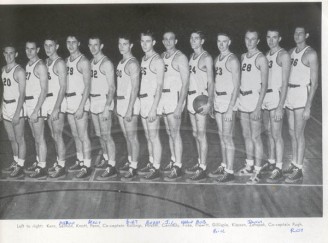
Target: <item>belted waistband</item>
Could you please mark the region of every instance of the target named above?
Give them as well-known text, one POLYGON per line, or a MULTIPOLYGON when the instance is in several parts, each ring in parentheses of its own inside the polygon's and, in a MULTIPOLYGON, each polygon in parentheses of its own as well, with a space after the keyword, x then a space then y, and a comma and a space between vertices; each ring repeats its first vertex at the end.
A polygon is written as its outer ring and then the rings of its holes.
POLYGON ((95 98, 93 97, 98 97, 102 95, 99 94, 89 94, 89 96, 95 98))
POLYGON ((216 93, 218 96, 227 95, 227 92, 217 92, 216 90, 216 93))
POLYGON ((76 95, 76 92, 71 92, 73 93, 66 93, 66 97, 71 97, 76 95))
POLYGON ((296 88, 302 86, 298 84, 290 84, 289 82, 288 87, 292 88, 296 88))
POLYGON ((191 95, 196 93, 196 90, 192 90, 194 91, 188 91, 188 95, 191 95))
POLYGON ((4 100, 6 99, 2 100, 7 104, 16 102, 16 100, 15 99, 9 100, 4 100))
POLYGON ((143 98, 148 97, 148 94, 146 93, 144 94, 139 94, 139 98, 143 98))
POLYGON ((244 96, 251 94, 252 94, 252 90, 246 91, 241 91, 240 89, 240 94, 242 94, 244 96))
POLYGON ((119 100, 125 99, 125 96, 116 96, 116 99, 119 100))
POLYGON ((270 93, 274 91, 271 89, 267 89, 266 93, 270 93))
POLYGON ((165 93, 170 92, 170 89, 162 89, 162 92, 165 93))
POLYGON ((25 100, 31 100, 35 98, 32 96, 25 96, 25 100))
POLYGON ((53 93, 49 93, 45 96, 48 97, 52 97, 53 95, 53 93))

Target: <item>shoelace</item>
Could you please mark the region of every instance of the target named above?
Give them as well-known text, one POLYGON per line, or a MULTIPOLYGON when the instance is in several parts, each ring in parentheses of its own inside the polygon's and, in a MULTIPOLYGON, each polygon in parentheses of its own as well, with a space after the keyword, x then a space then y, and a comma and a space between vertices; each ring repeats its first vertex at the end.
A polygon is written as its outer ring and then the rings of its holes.
POLYGON ((202 171, 202 169, 198 169, 199 170, 196 170, 195 174, 192 178, 191 176, 191 179, 196 179, 202 171))
POLYGON ((29 170, 32 170, 36 168, 37 166, 37 162, 34 162, 30 168, 29 166, 29 170))
POLYGON ((169 163, 166 167, 165 169, 168 170, 168 169, 172 169, 173 167, 173 162, 169 162, 169 163))
POLYGON ((177 175, 177 169, 173 167, 169 176, 169 177, 173 177, 177 175))
POLYGON ((271 173, 273 174, 269 177, 272 179, 276 177, 278 175, 279 171, 280 170, 276 169, 271 173))
POLYGON ((87 169, 85 168, 81 168, 80 172, 77 176, 77 177, 81 177, 83 175, 87 173, 87 169))
POLYGON ((298 172, 298 168, 294 168, 292 173, 290 177, 291 178, 295 177, 296 176, 298 172))
POLYGON ((126 176, 126 177, 133 176, 133 168, 129 168, 128 173, 126 176))

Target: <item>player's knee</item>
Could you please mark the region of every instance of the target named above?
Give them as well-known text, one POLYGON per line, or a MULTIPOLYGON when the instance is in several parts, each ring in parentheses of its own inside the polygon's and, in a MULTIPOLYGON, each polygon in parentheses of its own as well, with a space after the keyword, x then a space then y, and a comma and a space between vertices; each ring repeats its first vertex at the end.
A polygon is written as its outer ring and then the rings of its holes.
POLYGON ((24 145, 25 143, 25 141, 24 136, 17 136, 16 139, 17 144, 20 145, 24 145))
POLYGON ((229 144, 229 145, 233 144, 233 140, 231 135, 227 134, 224 134, 222 137, 223 142, 227 145, 229 144))
POLYGON ((251 136, 252 141, 254 142, 258 142, 261 138, 260 134, 258 133, 253 133, 251 136))
POLYGON ((197 131, 197 138, 200 140, 202 140, 206 138, 206 131, 205 131, 199 130, 201 131, 197 131))
POLYGON ((126 137, 129 141, 133 143, 137 142, 137 135, 135 134, 127 134, 126 137))
POLYGON ((194 130, 192 132, 193 137, 196 138, 197 138, 197 132, 198 131, 194 130))

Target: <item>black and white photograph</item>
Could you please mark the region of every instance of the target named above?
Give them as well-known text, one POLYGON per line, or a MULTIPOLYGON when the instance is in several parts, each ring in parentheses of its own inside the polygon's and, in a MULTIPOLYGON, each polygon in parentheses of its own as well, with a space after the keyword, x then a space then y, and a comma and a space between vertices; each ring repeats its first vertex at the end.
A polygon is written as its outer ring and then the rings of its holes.
MULTIPOLYGON (((99 3, 52 3, 22 4, 9 1, 0 5, 1 82, 0 89, 0 222, 52 222, 56 230, 73 230, 83 219, 87 231, 109 220, 121 220, 126 226, 140 226, 147 234, 148 226, 155 227, 160 236, 163 225, 180 228, 199 226, 210 227, 206 220, 238 220, 245 223, 244 231, 250 226, 269 227, 268 219, 295 220, 320 220, 324 218, 325 174, 323 160, 323 132, 324 106, 323 69, 324 50, 323 45, 324 5, 321 1, 295 2, 240 2, 176 3, 172 2, 150 3, 117 2, 99 3)), ((308 229, 293 225, 287 229, 298 236, 285 242, 310 242, 300 234, 308 229)), ((0 227, 0 242, 13 242, 0 227)), ((224 233, 224 224, 210 230, 216 234, 224 233)), ((83 242, 74 237, 55 241, 68 242, 83 242)), ((93 242, 109 242, 100 236, 93 242)), ((258 235, 258 239, 269 241, 265 235, 258 235)), ((17 223, 11 234, 20 231, 17 223)), ((323 235, 313 242, 324 242, 323 235)), ((146 237, 141 242, 154 242, 146 237)), ((24 242, 40 242, 29 238, 24 242)), ((170 242, 167 234, 162 240, 170 242)), ((114 242, 132 242, 120 240, 115 238, 114 242)), ((323 229, 319 221, 317 231, 323 229)), ((227 238, 225 242, 238 242, 227 238)), ((178 242, 195 242, 184 239, 178 242)))

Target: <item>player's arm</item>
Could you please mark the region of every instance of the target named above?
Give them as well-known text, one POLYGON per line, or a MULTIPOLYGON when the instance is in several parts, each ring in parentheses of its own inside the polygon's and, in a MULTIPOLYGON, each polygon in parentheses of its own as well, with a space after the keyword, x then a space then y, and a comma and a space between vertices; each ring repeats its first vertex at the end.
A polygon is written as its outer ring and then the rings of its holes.
POLYGON ((311 84, 310 86, 310 90, 305 107, 303 114, 303 119, 306 120, 310 118, 310 111, 312 103, 316 90, 318 86, 318 73, 319 63, 317 54, 315 50, 311 49, 308 53, 307 56, 308 62, 310 69, 310 80, 311 84))
POLYGON ((15 69, 14 77, 17 81, 19 85, 19 98, 17 104, 16 110, 12 121, 13 125, 17 125, 19 121, 20 116, 20 112, 23 106, 25 99, 26 78, 26 75, 24 69, 20 67, 17 67, 16 71, 15 69))
POLYGON ((132 114, 134 105, 138 95, 139 90, 140 76, 140 67, 137 61, 135 60, 131 60, 127 65, 127 72, 130 76, 131 82, 131 91, 129 103, 127 111, 125 115, 125 119, 128 121, 131 121, 132 114))
POLYGON ((214 78, 213 65, 213 61, 212 57, 208 54, 207 53, 204 55, 204 59, 207 76, 207 80, 208 96, 208 103, 204 106, 202 106, 202 110, 200 113, 200 114, 205 115, 209 113, 213 106, 214 96, 214 78))
POLYGON ((89 97, 90 92, 91 76, 91 66, 90 62, 86 57, 82 57, 82 58, 78 64, 78 68, 79 70, 82 74, 83 75, 84 89, 81 102, 80 103, 79 107, 75 115, 77 119, 81 119, 83 115, 84 107, 86 102, 89 97))
POLYGON ((114 67, 112 62, 108 59, 107 59, 101 64, 100 69, 100 71, 105 74, 106 80, 108 85, 108 89, 107 98, 104 111, 102 115, 103 117, 103 119, 107 120, 109 117, 109 109, 113 101, 116 87, 115 88, 114 71, 114 67))
MULTIPOLYGON (((2 109, 3 95, 3 84, 4 83, 0 82, 1 84, 1 85, 0 89, 1 87, 0 91, 1 89, 0 97, 2 97, 2 99, 0 101, 0 120, 1 122, 3 118, 2 117, 2 109)), ((4 67, 2 67, 1 72, 2 74, 4 70, 4 67)))
POLYGON ((164 63, 163 59, 158 56, 153 59, 154 67, 154 69, 156 73, 156 82, 157 86, 156 87, 156 91, 154 99, 148 118, 150 122, 154 121, 156 118, 156 113, 157 109, 162 93, 164 78, 164 63))
POLYGON ((62 59, 58 59, 56 63, 54 65, 56 74, 58 75, 60 88, 58 94, 57 98, 53 111, 51 115, 51 120, 56 120, 59 118, 58 115, 60 111, 60 107, 62 103, 66 93, 67 85, 67 70, 66 61, 65 63, 62 59))

